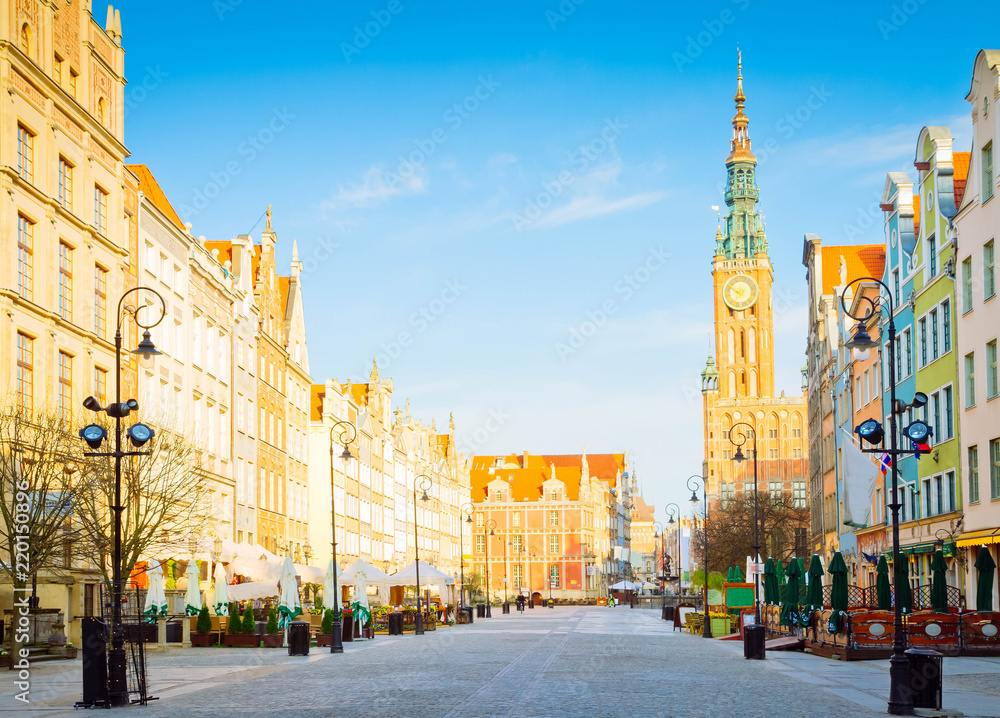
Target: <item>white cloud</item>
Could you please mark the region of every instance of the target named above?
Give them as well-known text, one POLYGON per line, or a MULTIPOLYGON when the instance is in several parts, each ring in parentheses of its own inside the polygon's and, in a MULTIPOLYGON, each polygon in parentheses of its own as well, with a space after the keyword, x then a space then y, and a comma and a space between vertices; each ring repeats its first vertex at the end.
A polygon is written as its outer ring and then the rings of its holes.
POLYGON ((667 192, 658 191, 641 193, 619 199, 612 200, 596 195, 579 196, 564 205, 552 210, 537 221, 533 226, 540 227, 554 227, 585 219, 590 219, 622 211, 640 208, 662 201, 668 196, 667 192))
POLYGON ((322 204, 323 209, 340 209, 378 206, 393 197, 420 194, 427 191, 426 171, 418 166, 410 176, 404 177, 394 173, 391 180, 380 167, 373 165, 365 173, 360 184, 346 186, 339 184, 336 193, 322 204))

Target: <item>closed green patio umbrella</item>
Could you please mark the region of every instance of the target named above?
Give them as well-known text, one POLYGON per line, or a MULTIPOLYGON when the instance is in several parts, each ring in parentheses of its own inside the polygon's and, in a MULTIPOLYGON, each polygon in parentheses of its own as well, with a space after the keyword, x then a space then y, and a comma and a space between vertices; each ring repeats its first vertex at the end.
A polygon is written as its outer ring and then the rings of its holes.
POLYGON ((809 619, 814 611, 821 611, 823 608, 823 588, 822 577, 825 572, 821 563, 820 558, 817 554, 813 554, 808 572, 809 579, 803 611, 802 622, 805 626, 809 619))
POLYGON ((948 613, 948 606, 947 585, 945 574, 947 567, 943 554, 943 551, 939 549, 935 553, 930 566, 932 572, 931 603, 932 607, 935 612, 944 613, 948 613))
POLYGON ((731 567, 730 566, 727 570, 726 582, 729 583, 733 582, 733 568, 731 567))
POLYGON ((892 593, 890 584, 888 566, 884 553, 879 559, 876 571, 877 576, 876 583, 876 587, 877 609, 884 611, 892 610, 892 593))
POLYGON ((775 563, 775 568, 776 582, 778 589, 778 593, 776 599, 776 603, 781 603, 787 588, 785 568, 781 560, 779 558, 775 563))
POLYGON ((977 594, 976 611, 993 612, 993 591, 994 577, 996 565, 987 546, 982 546, 978 554, 975 564, 977 571, 977 594))
POLYGON ((905 614, 912 614, 913 610, 913 604, 912 589, 909 582, 909 561, 907 555, 900 552, 900 565, 896 567, 896 571, 901 571, 902 584, 901 593, 897 598, 901 608, 901 612, 905 614))
POLYGON ((739 583, 744 582, 744 577, 741 568, 737 565, 733 570, 733 582, 739 583))
POLYGON ((769 557, 765 563, 764 572, 764 604, 775 604, 779 602, 778 586, 776 576, 775 562, 769 557))
POLYGON ((797 625, 799 618, 799 595, 800 579, 802 574, 798 562, 793 558, 790 562, 787 571, 787 581, 785 594, 780 617, 780 623, 783 625, 797 625))
POLYGON ((847 566, 840 551, 836 551, 828 568, 828 573, 832 576, 831 591, 831 604, 832 612, 830 630, 834 633, 840 632, 843 628, 849 601, 847 577, 847 566))

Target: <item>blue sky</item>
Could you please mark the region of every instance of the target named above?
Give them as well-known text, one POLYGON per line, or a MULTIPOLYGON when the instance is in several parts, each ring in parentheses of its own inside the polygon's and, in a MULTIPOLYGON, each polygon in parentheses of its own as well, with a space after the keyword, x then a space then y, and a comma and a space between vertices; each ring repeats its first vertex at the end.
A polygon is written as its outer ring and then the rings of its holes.
POLYGON ((409 397, 415 414, 443 428, 454 410, 460 446, 478 453, 561 453, 631 451, 644 493, 662 521, 665 502, 684 500, 683 480, 700 470, 702 455, 700 373, 711 345, 710 263, 731 131, 737 43, 743 51, 746 103, 776 281, 776 386, 798 394, 807 323, 801 236, 812 231, 831 244, 882 241, 878 203, 886 171, 911 171, 916 137, 922 125, 949 125, 961 150, 971 141, 965 96, 976 51, 998 43, 974 17, 981 4, 919 0, 811 5, 748 0, 687 3, 584 1, 515 2, 365 1, 288 6, 246 0, 193 2, 120 4, 126 52, 126 142, 134 161, 148 164, 184 220, 209 239, 226 239, 255 227, 270 203, 285 268, 295 239, 306 268, 304 292, 312 378, 366 380, 374 355, 394 382, 399 406, 409 397))

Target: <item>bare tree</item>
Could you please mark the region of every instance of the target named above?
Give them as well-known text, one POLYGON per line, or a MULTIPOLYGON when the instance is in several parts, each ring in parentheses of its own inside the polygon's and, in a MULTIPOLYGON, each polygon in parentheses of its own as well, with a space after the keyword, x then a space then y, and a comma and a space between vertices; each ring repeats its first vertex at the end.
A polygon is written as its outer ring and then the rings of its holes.
POLYGON ((0 576, 13 584, 14 625, 12 656, 18 657, 22 646, 28 639, 29 584, 41 572, 45 581, 68 574, 80 526, 73 518, 82 476, 76 470, 74 451, 77 441, 64 427, 64 421, 57 411, 45 407, 31 412, 21 410, 15 401, 6 401, 0 407, 0 552, 0 576))
MULTIPOLYGON (((754 554, 754 493, 743 491, 721 505, 713 506, 709 514, 708 531, 709 565, 713 571, 720 570, 733 566, 744 566, 747 558, 754 554)), ((773 496, 767 492, 758 492, 759 543, 762 561, 769 556, 786 560, 795 553, 795 529, 808 526, 809 510, 805 507, 797 507, 791 495, 784 493, 779 496, 773 496)), ((692 550, 699 559, 704 555, 704 535, 701 529, 695 531, 692 550)))
MULTIPOLYGON (((202 537, 214 524, 209 498, 208 481, 202 469, 204 454, 195 443, 178 432, 160 429, 152 440, 141 448, 150 454, 123 458, 121 471, 122 529, 121 575, 127 578, 138 561, 150 556, 166 557, 189 551, 193 541, 202 537)), ((112 509, 115 493, 115 460, 111 457, 87 457, 82 465, 91 478, 85 484, 87 491, 78 498, 76 516, 81 525, 85 547, 103 572, 105 580, 111 580, 114 549, 114 515, 112 509)), ((109 424, 109 441, 113 441, 114 424, 109 424)))

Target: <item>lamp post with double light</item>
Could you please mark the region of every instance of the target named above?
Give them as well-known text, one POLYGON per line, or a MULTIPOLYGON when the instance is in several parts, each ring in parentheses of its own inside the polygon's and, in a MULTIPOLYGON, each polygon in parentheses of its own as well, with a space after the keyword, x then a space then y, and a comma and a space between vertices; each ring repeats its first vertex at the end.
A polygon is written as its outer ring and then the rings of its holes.
POLYGON ((531 588, 531 568, 537 555, 536 549, 532 547, 527 551, 531 559, 528 566, 527 573, 528 578, 527 579, 529 595, 529 608, 534 609, 534 603, 533 594, 531 588))
MULTIPOLYGON (((461 582, 462 588, 460 596, 460 602, 463 609, 465 605, 464 563, 464 529, 462 529, 461 549, 462 553, 460 567, 461 565, 461 582)), ((465 522, 471 526, 472 522, 472 516, 474 509, 474 505, 470 502, 465 502, 460 508, 460 512, 465 514, 465 522)))
POLYGON ((339 594, 336 532, 335 471, 335 446, 339 445, 343 447, 342 451, 339 455, 343 465, 343 472, 346 478, 349 462, 352 457, 349 445, 355 441, 357 434, 357 429, 352 422, 345 420, 339 420, 332 425, 330 431, 330 463, 331 495, 331 535, 333 586, 334 591, 333 602, 334 619, 331 640, 330 653, 343 653, 340 610, 339 605, 340 598, 339 594))
MULTIPOLYGON (((121 402, 121 371, 122 325, 127 314, 137 326, 144 330, 142 339, 131 353, 137 356, 140 366, 150 369, 156 356, 161 354, 152 341, 150 331, 162 321, 166 313, 165 303, 161 295, 151 288, 140 286, 128 290, 120 297, 117 308, 115 343, 116 364, 115 375, 115 402, 103 408, 93 395, 83 402, 84 407, 96 413, 102 412, 115 420, 115 451, 97 452, 108 433, 101 425, 94 423, 81 429, 79 434, 93 451, 84 452, 84 456, 114 457, 115 463, 114 504, 112 508, 114 516, 114 542, 112 574, 112 645, 108 655, 108 681, 107 696, 109 705, 125 705, 128 701, 126 653, 124 646, 124 627, 122 621, 123 582, 122 575, 122 513, 124 509, 121 494, 121 473, 122 459, 127 456, 150 455, 150 451, 122 451, 122 419, 138 410, 138 402, 134 399, 121 402), (160 309, 159 319, 146 325, 140 317, 141 312, 151 305, 133 307, 123 304, 131 293, 147 292, 159 299, 160 309)), ((154 437, 154 431, 143 423, 135 422, 125 431, 131 443, 137 450, 154 437)))
POLYGON ((667 573, 668 560, 665 549, 665 530, 663 525, 659 522, 654 522, 654 527, 658 534, 660 539, 661 571, 661 575, 656 576, 661 579, 661 618, 665 618, 666 610, 666 591, 668 578, 667 573))
POLYGON ((485 564, 486 570, 486 596, 485 617, 491 617, 490 579, 489 545, 492 537, 494 536, 497 525, 497 521, 489 519, 485 522, 484 531, 485 556, 486 560, 485 564))
POLYGON ((866 325, 873 316, 880 320, 882 310, 886 308, 888 317, 888 354, 890 405, 888 413, 890 444, 888 448, 881 446, 886 436, 881 423, 873 419, 865 420, 854 429, 862 441, 862 452, 888 455, 891 460, 892 486, 892 544, 895 592, 893 653, 889 663, 890 684, 887 705, 888 713, 894 715, 913 715, 913 710, 906 656, 906 638, 903 632, 902 607, 898 598, 902 593, 902 584, 905 579, 899 546, 899 512, 901 505, 898 494, 899 483, 898 466, 901 456, 912 453, 919 457, 921 449, 932 435, 931 427, 921 420, 912 421, 903 431, 913 444, 909 450, 898 447, 897 417, 912 408, 919 409, 927 404, 927 396, 917 391, 910 403, 897 400, 895 367, 897 331, 894 320, 894 307, 892 293, 887 285, 875 277, 861 277, 850 282, 841 294, 841 303, 845 314, 858 322, 850 339, 845 346, 853 351, 855 360, 864 361, 869 358, 871 350, 879 346, 868 333, 866 325), (851 314, 845 301, 853 286, 862 282, 877 284, 880 288, 879 295, 874 298, 862 293, 859 298, 865 313, 851 314))
POLYGON ((700 502, 696 492, 698 488, 702 488, 705 507, 704 511, 703 532, 704 556, 704 565, 703 569, 704 577, 703 598, 704 616, 702 637, 707 638, 712 638, 711 622, 709 614, 708 599, 709 572, 708 549, 708 517, 707 480, 702 475, 691 475, 686 482, 687 488, 692 491, 690 501, 695 511, 700 502))
POLYGON ((748 440, 752 440, 752 446, 754 470, 754 557, 753 561, 755 580, 755 625, 759 625, 761 621, 759 596, 760 590, 758 569, 760 557, 758 499, 758 450, 756 429, 750 424, 745 422, 739 422, 733 425, 729 433, 729 442, 737 448, 732 460, 740 465, 747 459, 741 450, 748 440))
MULTIPOLYGON (((414 478, 414 486, 413 490, 414 500, 414 532, 415 540, 416 598, 415 635, 424 635, 423 618, 423 609, 421 605, 419 567, 419 532, 417 494, 418 488, 422 493, 420 500, 424 502, 430 501, 427 491, 432 487, 433 480, 429 475, 421 474, 414 478)), ((429 600, 425 609, 429 611, 429 600)))
MULTIPOLYGON (((677 555, 676 559, 677 579, 677 595, 681 594, 682 570, 681 539, 680 508, 676 503, 671 502, 666 505, 664 509, 668 516, 668 526, 673 526, 676 524, 675 530, 677 538, 677 555)), ((664 573, 668 573, 665 568, 664 573)))

